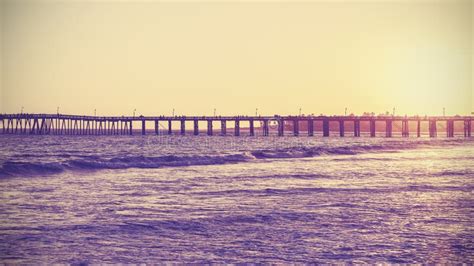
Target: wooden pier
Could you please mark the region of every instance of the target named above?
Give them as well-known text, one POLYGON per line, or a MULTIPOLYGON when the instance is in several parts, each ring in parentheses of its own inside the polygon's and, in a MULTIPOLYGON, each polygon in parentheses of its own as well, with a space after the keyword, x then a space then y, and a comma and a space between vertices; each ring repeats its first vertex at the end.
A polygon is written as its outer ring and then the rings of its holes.
POLYGON ((91 116, 52 114, 0 114, 0 134, 15 134, 24 135, 28 134, 49 135, 132 135, 136 133, 144 135, 153 130, 147 127, 147 122, 154 124, 153 134, 160 135, 170 135, 174 134, 185 135, 191 133, 186 131, 186 122, 193 124, 192 135, 200 135, 199 122, 207 122, 207 130, 203 134, 212 135, 228 135, 228 124, 233 130, 232 135, 241 136, 243 132, 242 123, 247 123, 246 135, 253 136, 258 135, 269 136, 272 128, 276 136, 288 135, 288 125, 292 125, 290 131, 295 137, 305 133, 309 136, 315 136, 317 123, 324 138, 333 135, 336 122, 337 136, 343 137, 351 135, 355 137, 361 137, 361 124, 365 123, 367 129, 366 136, 376 137, 377 124, 384 123, 384 137, 394 137, 394 124, 401 124, 401 137, 415 136, 420 137, 424 132, 432 138, 438 136, 438 129, 440 125, 444 127, 446 132, 446 137, 455 137, 455 129, 463 128, 463 137, 471 137, 473 116, 325 116, 188 116, 91 116), (173 130, 173 121, 180 124, 179 130, 173 130), (220 123, 220 128, 218 132, 213 128, 214 123, 220 123), (346 127, 351 127, 353 131, 350 135, 346 131, 346 127), (429 130, 422 132, 422 124, 426 126, 429 130), (134 123, 142 126, 137 129, 133 129, 134 123), (301 124, 305 127, 305 131, 301 131, 301 124))

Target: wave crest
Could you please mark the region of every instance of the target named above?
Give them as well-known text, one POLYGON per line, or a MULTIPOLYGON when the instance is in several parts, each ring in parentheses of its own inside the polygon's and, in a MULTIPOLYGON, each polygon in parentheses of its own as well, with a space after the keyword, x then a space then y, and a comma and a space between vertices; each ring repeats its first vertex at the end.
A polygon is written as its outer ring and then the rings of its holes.
POLYGON ((388 152, 403 149, 417 148, 417 143, 398 143, 390 143, 367 145, 353 145, 334 147, 321 146, 305 147, 300 146, 287 148, 255 150, 236 154, 216 155, 185 155, 181 156, 177 155, 150 156, 138 155, 133 156, 129 155, 116 157, 105 159, 95 155, 77 155, 64 157, 52 156, 55 158, 61 158, 60 161, 47 163, 31 161, 23 162, 19 162, 17 158, 5 161, 0 167, 0 177, 13 176, 46 175, 60 173, 66 170, 78 171, 84 170, 144 168, 179 167, 197 165, 214 165, 247 162, 258 159, 278 159, 305 158, 326 155, 354 155, 362 153, 383 152, 388 152))
POLYGON ((132 156, 116 157, 108 159, 87 158, 67 160, 62 162, 44 163, 6 161, 0 168, 0 177, 17 176, 44 175, 55 174, 60 173, 66 170, 81 170, 85 171, 90 170, 113 169, 144 168, 178 167, 183 166, 224 164, 245 162, 256 158, 246 153, 242 154, 236 154, 217 156, 173 156, 175 155, 151 157, 143 156, 132 156))
POLYGON ((60 164, 54 163, 32 163, 26 162, 6 161, 0 168, 0 177, 7 176, 21 176, 19 175, 28 176, 42 174, 48 175, 51 174, 55 174, 63 172, 64 168, 60 164))

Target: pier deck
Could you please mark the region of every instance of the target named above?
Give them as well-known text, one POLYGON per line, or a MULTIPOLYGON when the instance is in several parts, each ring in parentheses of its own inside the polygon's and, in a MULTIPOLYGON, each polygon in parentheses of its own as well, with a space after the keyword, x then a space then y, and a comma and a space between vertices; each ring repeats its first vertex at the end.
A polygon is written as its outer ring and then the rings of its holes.
POLYGON ((393 137, 393 123, 401 123, 401 137, 409 137, 412 133, 419 138, 422 132, 421 125, 425 123, 428 127, 427 133, 432 137, 438 137, 438 123, 445 124, 446 137, 454 137, 456 128, 462 128, 465 137, 471 137, 473 116, 282 116, 278 115, 270 116, 93 116, 54 114, 0 114, 0 134, 39 134, 62 135, 133 135, 137 130, 133 128, 134 124, 141 124, 138 130, 138 134, 147 135, 147 122, 154 122, 154 134, 178 134, 182 135, 189 134, 186 130, 186 122, 193 123, 191 135, 200 135, 199 122, 207 122, 206 135, 227 135, 228 123, 233 127, 232 135, 240 136, 243 131, 240 124, 245 122, 248 126, 246 130, 250 136, 255 136, 258 129, 260 135, 270 136, 270 128, 274 128, 277 136, 284 136, 290 124, 292 134, 297 137, 302 131, 299 125, 304 125, 306 134, 314 137, 316 130, 316 123, 321 124, 322 137, 329 137, 335 128, 329 125, 337 123, 338 136, 342 137, 351 135, 355 137, 361 137, 361 123, 368 123, 368 136, 376 137, 376 123, 385 123, 385 137, 393 137), (214 121, 220 124, 219 132, 215 132, 213 125, 214 121), (349 135, 346 131, 347 123, 351 124, 352 131, 349 135), (178 122, 180 126, 177 132, 173 127, 173 122, 178 122), (166 125, 163 129, 163 123, 166 125))

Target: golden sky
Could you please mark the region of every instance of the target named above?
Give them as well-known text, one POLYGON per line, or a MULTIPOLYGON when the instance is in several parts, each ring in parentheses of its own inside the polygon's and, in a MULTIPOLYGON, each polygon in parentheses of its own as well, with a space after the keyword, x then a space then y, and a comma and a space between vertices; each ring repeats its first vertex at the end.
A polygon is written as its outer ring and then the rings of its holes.
POLYGON ((297 114, 300 107, 305 114, 343 114, 346 106, 349 112, 359 114, 365 111, 379 113, 396 109, 396 114, 441 114, 444 106, 447 114, 468 114, 474 110, 473 76, 473 4, 470 0, 312 1, 221 1, 165 1, 26 1, 1 0, 0 112, 20 112, 22 105, 25 112, 55 113, 58 105, 61 113, 90 114, 113 115, 131 114, 136 107, 138 114, 150 115, 171 114, 173 107, 177 114, 211 115, 215 107, 218 114, 254 114, 257 107, 261 115, 297 114))

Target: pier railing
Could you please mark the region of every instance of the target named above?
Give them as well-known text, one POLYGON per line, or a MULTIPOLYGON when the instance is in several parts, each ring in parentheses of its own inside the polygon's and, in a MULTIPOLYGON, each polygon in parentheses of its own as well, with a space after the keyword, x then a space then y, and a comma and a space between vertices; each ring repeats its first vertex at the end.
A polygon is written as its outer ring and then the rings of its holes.
POLYGON ((361 124, 364 122, 367 135, 371 137, 376 137, 377 128, 381 127, 380 123, 384 123, 384 137, 393 137, 395 123, 401 124, 400 130, 403 137, 409 137, 411 133, 420 138, 422 132, 422 125, 427 125, 427 132, 430 137, 437 137, 439 124, 446 130, 446 137, 454 137, 456 130, 463 132, 464 137, 471 137, 473 116, 324 116, 282 116, 278 115, 270 116, 93 116, 54 114, 22 114, 0 114, 0 134, 34 134, 67 135, 132 135, 136 133, 144 135, 151 132, 149 127, 147 130, 147 123, 152 122, 154 126, 154 134, 200 135, 199 122, 207 122, 207 129, 203 134, 212 135, 228 135, 228 122, 233 128, 231 135, 240 136, 244 131, 250 136, 255 136, 258 130, 262 136, 269 136, 272 128, 278 136, 284 136, 290 132, 295 136, 305 133, 309 136, 314 136, 317 131, 322 133, 322 137, 329 137, 335 130, 339 137, 349 136, 360 137, 362 130, 361 124), (186 122, 193 124, 191 132, 186 130, 186 122), (221 124, 217 133, 213 126, 214 122, 221 124), (173 122, 179 123, 179 129, 173 129, 173 122), (134 123, 141 125, 138 129, 134 129, 134 123), (346 128, 352 128, 351 133, 346 132, 346 128), (241 127, 242 122, 247 124, 246 128, 241 127))

